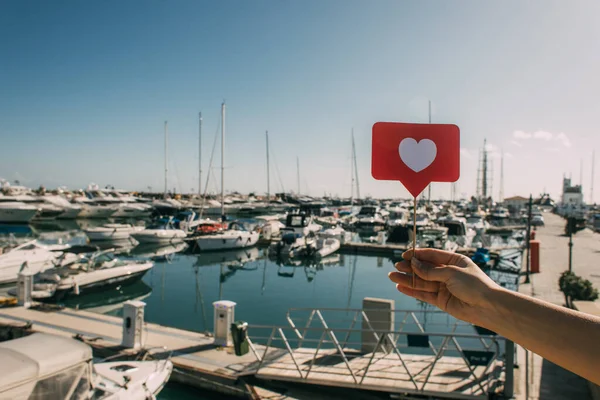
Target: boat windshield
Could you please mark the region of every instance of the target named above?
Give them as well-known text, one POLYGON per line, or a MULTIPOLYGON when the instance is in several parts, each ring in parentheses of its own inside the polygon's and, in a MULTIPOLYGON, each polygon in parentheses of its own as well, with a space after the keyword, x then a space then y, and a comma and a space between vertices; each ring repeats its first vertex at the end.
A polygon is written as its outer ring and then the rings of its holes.
POLYGON ((482 218, 478 216, 471 216, 467 217, 467 222, 470 223, 477 223, 481 222, 482 218))

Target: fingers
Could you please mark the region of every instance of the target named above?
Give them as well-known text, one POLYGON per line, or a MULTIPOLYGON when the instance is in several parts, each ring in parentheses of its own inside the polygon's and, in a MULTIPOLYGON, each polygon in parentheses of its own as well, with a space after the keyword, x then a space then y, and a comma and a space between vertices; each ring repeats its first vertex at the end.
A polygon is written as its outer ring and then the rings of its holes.
MULTIPOLYGON (((438 264, 455 265, 461 267, 465 267, 467 264, 464 256, 459 254, 436 249, 428 248, 415 249, 416 256, 419 260, 428 262, 434 264, 438 264)), ((411 249, 403 253, 402 256, 405 260, 411 260, 413 257, 413 250, 411 249)))
POLYGON ((398 291, 407 295, 428 303, 432 305, 437 306, 437 294, 435 293, 421 291, 413 289, 397 284, 396 287, 398 291))
POLYGON ((439 282, 429 282, 417 277, 414 280, 414 287, 413 284, 413 276, 398 272, 390 272, 388 275, 389 279, 398 284, 402 286, 426 292, 437 293, 439 289, 439 282))
POLYGON ((453 266, 447 265, 435 265, 428 262, 424 262, 416 258, 411 258, 411 265, 413 269, 417 276, 426 281, 447 282, 456 271, 453 266))
POLYGON ((413 270, 410 264, 410 261, 409 261, 403 260, 405 261, 398 262, 395 264, 395 268, 400 272, 408 273, 412 274, 413 272, 413 270))

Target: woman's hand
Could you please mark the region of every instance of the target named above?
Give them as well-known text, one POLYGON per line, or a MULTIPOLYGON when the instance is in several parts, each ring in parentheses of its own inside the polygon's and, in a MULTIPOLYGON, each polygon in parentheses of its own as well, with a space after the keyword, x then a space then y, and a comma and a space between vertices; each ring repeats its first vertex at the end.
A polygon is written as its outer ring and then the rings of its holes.
POLYGON ((389 272, 389 278, 393 281, 400 292, 433 305, 459 319, 476 324, 481 324, 485 312, 494 312, 494 307, 491 297, 494 292, 503 289, 492 280, 474 263, 466 256, 435 249, 424 248, 426 249, 416 249, 416 257, 413 257, 413 251, 409 250, 403 254, 404 260, 394 265, 399 272, 389 272), (416 275, 413 282, 413 270, 416 275))

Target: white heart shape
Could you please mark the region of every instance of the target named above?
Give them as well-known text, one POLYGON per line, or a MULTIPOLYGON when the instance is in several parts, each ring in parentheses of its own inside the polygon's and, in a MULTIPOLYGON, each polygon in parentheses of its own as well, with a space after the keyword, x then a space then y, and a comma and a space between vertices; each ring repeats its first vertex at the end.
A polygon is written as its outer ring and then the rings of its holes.
POLYGON ((437 148, 435 143, 429 139, 424 139, 419 142, 412 138, 404 138, 399 145, 399 155, 404 164, 417 173, 425 169, 432 164, 436 157, 437 153, 437 148))

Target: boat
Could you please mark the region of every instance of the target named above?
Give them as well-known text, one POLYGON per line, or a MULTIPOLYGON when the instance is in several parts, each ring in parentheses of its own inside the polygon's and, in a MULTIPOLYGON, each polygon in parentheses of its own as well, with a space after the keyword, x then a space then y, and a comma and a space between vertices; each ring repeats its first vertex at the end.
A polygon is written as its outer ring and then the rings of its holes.
POLYGON ((15 246, 7 246, 0 249, 0 284, 13 282, 17 282, 18 273, 25 263, 30 272, 35 274, 56 266, 63 262, 69 262, 77 259, 77 255, 65 252, 70 246, 61 244, 53 245, 47 245, 40 243, 36 240, 32 240, 15 246))
POLYGON ((82 206, 77 204, 73 204, 63 197, 56 195, 46 195, 41 197, 46 203, 52 204, 63 209, 63 212, 56 217, 58 219, 74 219, 78 217, 82 210, 82 206))
POLYGON ((322 237, 330 238, 334 238, 340 241, 340 243, 346 243, 352 241, 352 233, 345 230, 340 226, 335 227, 324 230, 321 234, 322 237))
POLYGON ((97 251, 90 256, 83 256, 79 260, 68 263, 64 263, 59 267, 39 273, 34 276, 34 281, 32 297, 36 299, 62 298, 69 295, 78 295, 83 292, 89 293, 94 290, 117 284, 123 285, 137 281, 149 270, 155 265, 152 261, 121 260, 115 257, 113 249, 97 251))
POLYGON ((113 206, 99 205, 89 199, 85 197, 77 197, 73 200, 73 204, 81 206, 81 210, 77 217, 77 218, 88 219, 103 219, 111 217, 117 210, 113 206))
POLYGON ((61 305, 70 308, 80 310, 85 310, 104 315, 115 312, 122 309, 124 302, 132 300, 137 301, 143 301, 152 294, 152 288, 146 284, 142 279, 130 285, 122 286, 117 286, 113 288, 107 288, 103 290, 77 296, 68 297, 61 301, 61 305))
POLYGON ((75 339, 44 333, 34 333, 26 337, 0 342, 0 357, 3 361, 0 365, 0 399, 93 399, 120 400, 124 399, 137 400, 155 399, 170 378, 173 368, 171 360, 125 361, 94 362, 92 348, 87 344, 75 339))
MULTIPOLYGON (((220 232, 200 236, 196 240, 197 249, 200 251, 211 251, 236 249, 254 246, 257 242, 259 238, 259 232, 246 230, 242 224, 234 221, 228 225, 227 229, 220 232)), ((225 127, 225 103, 222 103, 221 110, 221 202, 221 214, 224 223, 225 221, 225 213, 224 206, 225 202, 224 187, 224 149, 225 127)))
POLYGON ((255 231, 248 231, 240 222, 235 221, 228 224, 227 230, 211 234, 201 235, 196 240, 197 249, 200 251, 205 251, 226 250, 237 249, 254 246, 258 242, 259 236, 259 232, 255 231))
POLYGON ((20 202, 35 207, 39 210, 35 215, 32 220, 36 221, 40 221, 49 220, 55 219, 65 212, 64 208, 56 205, 49 202, 44 201, 44 197, 33 196, 25 194, 26 195, 8 196, 4 196, 0 201, 15 201, 20 202))
POLYGON ((475 230, 477 232, 484 232, 489 228, 489 224, 481 215, 475 214, 471 214, 466 217, 467 226, 471 229, 475 230))
POLYGON ((399 207, 389 208, 389 217, 387 223, 388 227, 391 228, 398 226, 406 225, 409 220, 409 212, 407 209, 399 207))
POLYGON ((105 224, 100 227, 90 228, 83 231, 91 241, 104 240, 119 240, 128 239, 132 233, 140 232, 144 230, 144 226, 135 226, 128 224, 111 223, 109 224, 105 224))
POLYGON ((376 206, 363 206, 356 217, 356 221, 354 225, 357 230, 364 232, 375 233, 385 229, 386 225, 386 222, 382 216, 380 208, 376 206))
POLYGON ((38 212, 38 207, 20 202, 14 201, 6 201, 0 196, 0 222, 5 223, 28 223, 35 217, 38 212))
POLYGON ((187 235, 185 231, 178 229, 174 226, 173 218, 162 219, 155 225, 140 231, 132 232, 130 236, 140 243, 165 244, 182 242, 187 235))
POLYGON ((466 218, 449 215, 444 217, 440 218, 436 221, 438 225, 448 228, 448 236, 450 240, 454 242, 458 245, 462 247, 469 247, 471 244, 476 234, 476 231, 468 227, 466 218))

